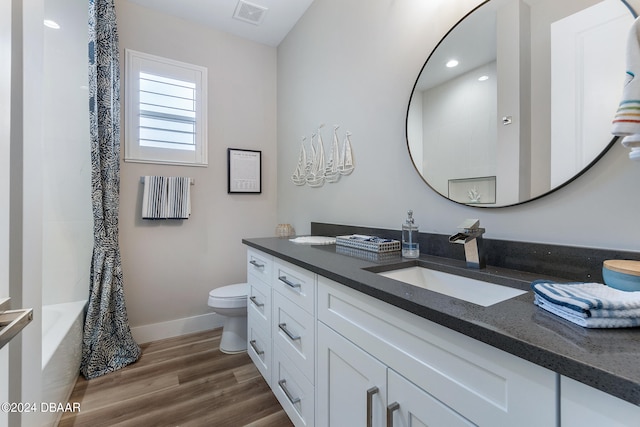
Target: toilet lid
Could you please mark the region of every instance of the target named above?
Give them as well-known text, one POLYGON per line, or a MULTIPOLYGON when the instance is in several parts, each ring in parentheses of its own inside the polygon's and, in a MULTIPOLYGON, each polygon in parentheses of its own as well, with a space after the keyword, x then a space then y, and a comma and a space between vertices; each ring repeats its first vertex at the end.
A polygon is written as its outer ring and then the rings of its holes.
POLYGON ((209 294, 210 297, 219 298, 246 298, 248 292, 247 287, 247 283, 240 283, 238 284, 228 285, 217 288, 210 291, 209 294))

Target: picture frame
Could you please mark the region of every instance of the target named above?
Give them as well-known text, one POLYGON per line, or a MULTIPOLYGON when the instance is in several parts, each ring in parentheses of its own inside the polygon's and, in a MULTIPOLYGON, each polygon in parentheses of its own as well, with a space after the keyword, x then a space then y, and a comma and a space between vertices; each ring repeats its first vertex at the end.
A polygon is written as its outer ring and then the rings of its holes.
POLYGON ((262 163, 261 158, 261 151, 244 149, 228 148, 227 152, 228 174, 228 194, 260 194, 262 191, 261 185, 262 181, 261 176, 262 163))

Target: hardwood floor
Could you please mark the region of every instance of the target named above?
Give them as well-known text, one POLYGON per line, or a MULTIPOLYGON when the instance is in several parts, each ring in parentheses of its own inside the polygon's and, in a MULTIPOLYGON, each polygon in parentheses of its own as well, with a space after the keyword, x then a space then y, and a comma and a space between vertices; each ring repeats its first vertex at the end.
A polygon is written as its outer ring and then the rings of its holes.
POLYGON ((231 355, 221 353, 218 348, 221 332, 221 328, 199 333, 143 344, 141 357, 137 362, 118 371, 90 380, 79 377, 69 400, 70 403, 80 402, 80 413, 65 413, 58 427, 75 426, 117 426, 154 427, 158 426, 184 427, 219 426, 284 427, 293 425, 246 353, 231 355))

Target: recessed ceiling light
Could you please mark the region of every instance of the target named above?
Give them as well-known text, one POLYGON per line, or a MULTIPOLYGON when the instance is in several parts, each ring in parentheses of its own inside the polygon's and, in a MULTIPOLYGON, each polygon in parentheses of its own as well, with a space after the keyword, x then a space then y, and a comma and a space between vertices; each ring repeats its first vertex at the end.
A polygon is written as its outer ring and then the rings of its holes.
POLYGON ((480 81, 485 81, 489 79, 489 76, 485 75, 482 76, 477 79, 480 81))
POLYGON ((460 63, 457 60, 453 59, 451 59, 446 63, 446 67, 451 68, 455 67, 460 63))
POLYGON ((52 20, 46 19, 44 21, 44 25, 49 28, 56 29, 60 29, 60 25, 56 22, 52 20))

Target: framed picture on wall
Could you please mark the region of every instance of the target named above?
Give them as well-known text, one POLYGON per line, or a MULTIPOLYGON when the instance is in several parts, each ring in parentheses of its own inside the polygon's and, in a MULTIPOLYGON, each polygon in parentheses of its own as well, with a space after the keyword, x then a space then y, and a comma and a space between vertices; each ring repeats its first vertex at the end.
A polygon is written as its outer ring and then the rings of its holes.
POLYGON ((261 193, 261 151, 240 149, 228 148, 228 193, 240 193, 257 194, 261 193))

